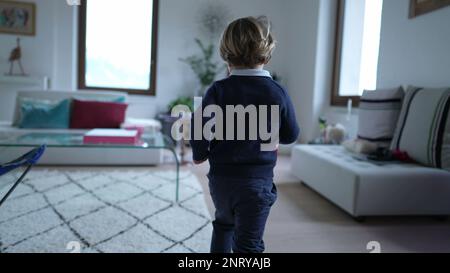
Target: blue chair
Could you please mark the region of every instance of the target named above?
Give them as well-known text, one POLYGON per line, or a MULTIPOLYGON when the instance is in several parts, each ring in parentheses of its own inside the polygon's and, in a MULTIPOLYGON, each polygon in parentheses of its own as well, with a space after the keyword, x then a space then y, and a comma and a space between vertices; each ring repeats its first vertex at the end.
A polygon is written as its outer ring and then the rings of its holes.
POLYGON ((47 146, 43 145, 37 148, 36 148, 25 154, 17 159, 5 164, 0 164, 0 207, 23 180, 32 167, 36 164, 41 157, 45 150, 47 146), (18 176, 12 175, 7 177, 7 174, 11 174, 13 171, 17 171, 18 176))

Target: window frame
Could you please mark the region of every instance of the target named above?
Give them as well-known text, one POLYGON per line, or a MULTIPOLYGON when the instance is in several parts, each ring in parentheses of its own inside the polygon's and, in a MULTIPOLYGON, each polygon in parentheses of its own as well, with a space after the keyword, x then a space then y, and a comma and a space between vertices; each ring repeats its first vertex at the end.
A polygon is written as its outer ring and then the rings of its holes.
POLYGON ((333 71, 333 75, 331 95, 331 106, 347 106, 348 100, 352 100, 352 105, 358 108, 360 100, 360 96, 343 96, 339 95, 339 88, 341 72, 341 64, 342 50, 344 29, 345 9, 345 4, 347 0, 338 0, 337 7, 336 27, 335 34, 334 64, 333 71))
POLYGON ((125 92, 129 94, 155 96, 156 94, 157 59, 158 31, 159 0, 153 0, 152 29, 152 42, 150 69, 150 83, 148 89, 115 88, 88 86, 87 87, 85 78, 86 74, 86 34, 87 0, 82 0, 79 6, 78 23, 78 69, 77 82, 79 90, 98 91, 110 91, 125 92))

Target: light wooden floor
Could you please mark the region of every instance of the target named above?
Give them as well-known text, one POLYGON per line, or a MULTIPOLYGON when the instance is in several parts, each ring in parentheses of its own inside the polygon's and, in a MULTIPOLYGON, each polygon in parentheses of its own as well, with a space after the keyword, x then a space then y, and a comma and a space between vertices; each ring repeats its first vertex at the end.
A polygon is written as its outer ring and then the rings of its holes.
MULTIPOLYGON (((427 217, 383 217, 369 218, 363 223, 358 223, 341 210, 304 185, 290 174, 290 158, 286 156, 280 156, 275 171, 275 180, 278 190, 278 199, 273 208, 267 224, 265 235, 266 252, 369 252, 366 245, 373 240, 381 245, 381 252, 450 252, 450 221, 440 222, 435 219, 427 217)), ((196 174, 205 190, 205 199, 213 216, 214 208, 208 192, 208 182, 206 176, 209 167, 207 163, 200 166, 185 166, 196 174)))
MULTIPOLYGON (((266 252, 370 252, 366 249, 368 242, 375 241, 381 244, 381 252, 450 252, 450 221, 440 222, 430 217, 383 217, 369 218, 363 223, 356 222, 344 212, 301 183, 290 174, 290 158, 286 156, 280 156, 275 171, 275 180, 278 190, 278 198, 271 212, 266 228, 265 236, 266 252)), ((209 168, 208 163, 198 166, 190 164, 183 166, 181 170, 190 170, 197 176, 205 192, 205 199, 212 216, 214 213, 214 208, 209 194, 208 183, 206 175, 209 168)), ((153 167, 154 170, 173 170, 174 166, 171 162, 157 167, 153 167)), ((149 167, 122 167, 123 171, 149 167)), ((107 167, 88 167, 88 169, 103 169, 107 167)), ((119 167, 109 167, 115 170, 119 167)))

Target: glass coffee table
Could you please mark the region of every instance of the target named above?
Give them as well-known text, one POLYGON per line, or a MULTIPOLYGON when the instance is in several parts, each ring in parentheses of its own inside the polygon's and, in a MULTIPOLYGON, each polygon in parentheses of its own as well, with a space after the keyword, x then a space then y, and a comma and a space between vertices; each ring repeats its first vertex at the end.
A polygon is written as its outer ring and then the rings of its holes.
POLYGON ((162 149, 170 151, 174 157, 176 164, 176 188, 175 199, 177 203, 179 200, 179 178, 180 162, 177 155, 175 143, 167 136, 159 132, 143 134, 139 143, 133 144, 109 144, 105 143, 99 144, 83 144, 83 133, 29 133, 9 132, 0 134, 0 147, 4 148, 11 147, 38 147, 45 144, 49 148, 54 148, 58 147, 67 148, 106 148, 142 149, 162 149))

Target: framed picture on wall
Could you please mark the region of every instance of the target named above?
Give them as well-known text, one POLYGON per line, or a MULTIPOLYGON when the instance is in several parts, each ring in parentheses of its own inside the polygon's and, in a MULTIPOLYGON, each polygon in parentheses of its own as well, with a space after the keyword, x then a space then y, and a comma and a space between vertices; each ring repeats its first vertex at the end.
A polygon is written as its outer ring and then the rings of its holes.
POLYGON ((3 33, 18 35, 27 35, 34 36, 36 32, 36 7, 35 3, 22 2, 10 1, 6 1, 0 0, 0 34, 3 33))
POLYGON ((450 0, 411 0, 410 7, 410 16, 408 17, 413 18, 433 11, 450 5, 450 0))

